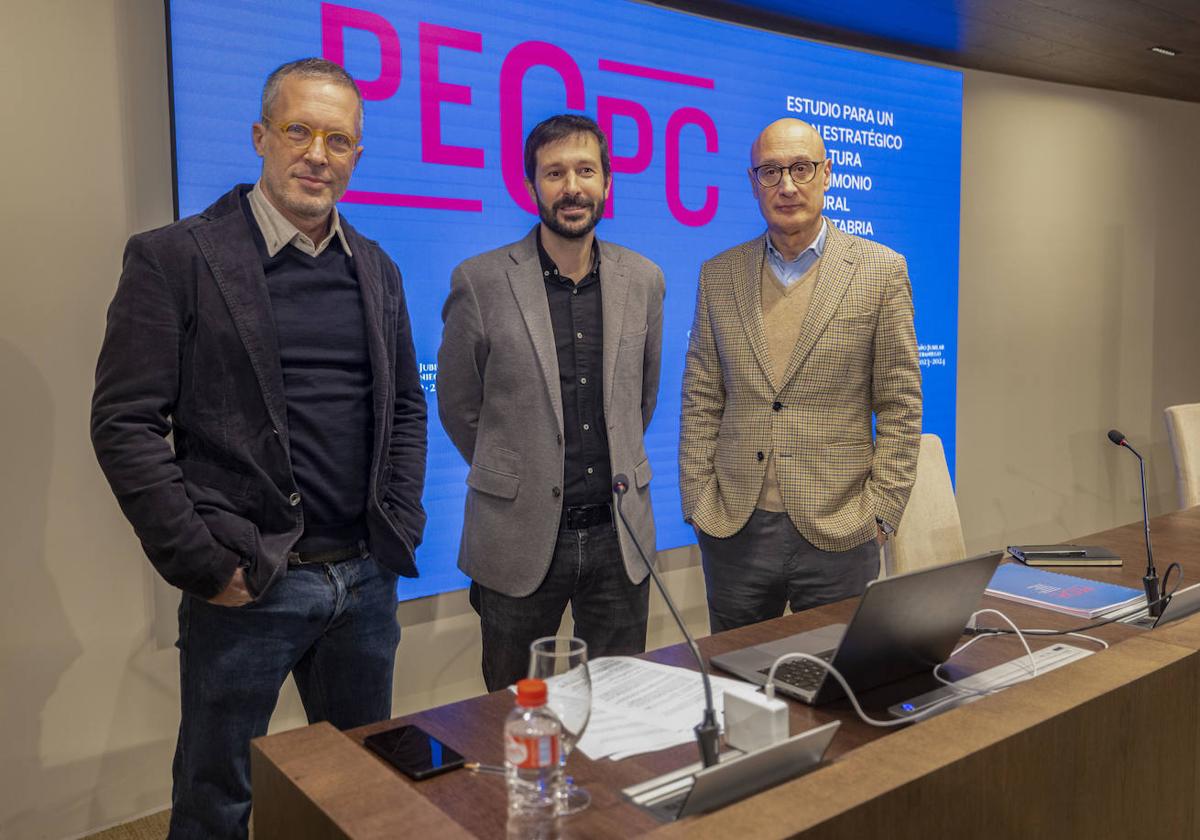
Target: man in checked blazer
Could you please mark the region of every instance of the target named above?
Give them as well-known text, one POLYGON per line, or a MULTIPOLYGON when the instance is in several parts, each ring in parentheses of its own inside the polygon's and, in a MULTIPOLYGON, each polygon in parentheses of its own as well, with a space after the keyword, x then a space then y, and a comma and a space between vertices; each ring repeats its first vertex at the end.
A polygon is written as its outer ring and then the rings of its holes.
POLYGON ((638 653, 645 649, 649 574, 633 543, 634 536, 653 563, 656 538, 649 491, 651 471, 642 440, 656 404, 660 367, 664 279, 658 266, 626 248, 597 240, 594 233, 612 184, 607 139, 593 120, 579 115, 559 115, 534 127, 525 144, 526 186, 539 211, 540 223, 521 240, 465 261, 453 271, 436 378, 439 414, 447 433, 470 467, 459 566, 472 580, 471 601, 481 618, 484 678, 489 690, 498 690, 527 675, 531 641, 555 633, 570 601, 576 634, 587 642, 591 656, 638 653), (619 473, 630 479, 623 506, 631 531, 614 517, 612 482, 619 473))
POLYGON ((684 517, 695 527, 702 555, 712 632, 730 629, 781 615, 786 603, 795 611, 858 595, 878 573, 879 547, 899 524, 914 480, 921 425, 921 383, 909 280, 904 257, 877 243, 843 233, 822 217, 824 195, 830 184, 831 165, 819 134, 803 120, 783 119, 768 125, 751 148, 750 184, 767 225, 767 233, 715 256, 703 264, 684 376, 680 448, 680 483, 684 517))

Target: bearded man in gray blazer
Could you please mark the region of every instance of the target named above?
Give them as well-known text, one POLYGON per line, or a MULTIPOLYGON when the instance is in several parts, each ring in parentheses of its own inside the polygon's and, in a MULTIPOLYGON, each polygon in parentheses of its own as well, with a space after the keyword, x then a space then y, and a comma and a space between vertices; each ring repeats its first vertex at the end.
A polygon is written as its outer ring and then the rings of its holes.
POLYGON ((438 359, 437 390, 440 421, 470 467, 459 566, 472 579, 471 602, 481 618, 484 678, 489 690, 501 689, 527 674, 531 641, 556 632, 567 604, 571 603, 576 635, 588 643, 591 656, 639 653, 645 649, 649 575, 633 539, 654 559, 655 535, 649 488, 651 470, 642 439, 655 407, 660 371, 664 278, 658 266, 628 249, 596 239, 594 229, 602 215, 612 182, 607 138, 593 120, 579 115, 559 115, 543 121, 530 132, 524 150, 526 186, 538 209, 541 222, 521 240, 465 261, 454 270, 443 314, 444 332, 438 359), (613 476, 631 476, 623 507, 629 529, 614 514, 613 476))

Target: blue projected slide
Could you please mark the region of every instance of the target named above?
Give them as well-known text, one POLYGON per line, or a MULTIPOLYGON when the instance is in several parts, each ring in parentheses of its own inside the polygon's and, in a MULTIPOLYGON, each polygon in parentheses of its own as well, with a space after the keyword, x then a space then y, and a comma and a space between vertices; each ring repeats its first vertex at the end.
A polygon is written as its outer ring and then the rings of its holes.
POLYGON ((880 241, 906 255, 913 284, 925 395, 925 430, 941 435, 953 470, 954 452, 962 78, 959 73, 822 45, 619 0, 558 2, 349 0, 346 5, 298 0, 171 0, 170 28, 179 212, 183 217, 200 211, 236 183, 256 180, 260 167, 249 140, 264 78, 284 61, 315 54, 340 63, 359 81, 365 100, 365 152, 339 208, 359 230, 383 244, 403 273, 430 413, 427 533, 418 554, 421 578, 399 582, 404 600, 462 587, 468 582, 455 568, 467 468, 437 422, 435 379, 442 310, 452 268, 465 258, 521 238, 537 220, 523 185, 522 143, 528 129, 550 114, 577 110, 593 116, 610 135, 614 171, 613 195, 597 235, 641 252, 664 268, 667 284, 662 379, 657 411, 647 436, 660 549, 695 542, 680 513, 676 459, 681 378, 700 262, 765 230, 746 174, 751 143, 765 124, 786 115, 806 119, 820 129, 834 162, 825 215, 843 230, 880 241))

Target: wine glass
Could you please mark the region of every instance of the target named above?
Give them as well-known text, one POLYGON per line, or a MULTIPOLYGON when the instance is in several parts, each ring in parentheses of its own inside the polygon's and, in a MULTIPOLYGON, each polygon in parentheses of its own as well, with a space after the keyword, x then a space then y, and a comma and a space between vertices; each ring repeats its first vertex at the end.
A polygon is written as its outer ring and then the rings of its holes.
POLYGON ((539 638, 531 644, 529 677, 544 680, 547 684, 547 704, 562 723, 562 737, 560 755, 563 782, 557 793, 557 812, 561 815, 577 814, 589 805, 591 798, 587 791, 575 785, 573 779, 565 774, 565 764, 567 757, 586 729, 590 717, 592 691, 586 642, 576 637, 550 637, 539 638))

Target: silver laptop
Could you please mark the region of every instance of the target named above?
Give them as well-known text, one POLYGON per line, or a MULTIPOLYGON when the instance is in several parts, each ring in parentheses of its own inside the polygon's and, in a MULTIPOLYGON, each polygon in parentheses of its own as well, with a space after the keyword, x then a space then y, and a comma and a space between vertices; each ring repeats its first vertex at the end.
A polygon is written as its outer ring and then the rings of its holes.
MULTIPOLYGON (((1170 597, 1162 611, 1158 617, 1149 616, 1144 604, 1130 616, 1120 619, 1123 623, 1127 623, 1142 628, 1149 629, 1165 625, 1200 611, 1200 583, 1178 590, 1170 597)), ((1119 615, 1120 611, 1115 612, 1119 615)))
MULTIPOLYGON (((949 657, 1005 552, 995 551, 951 563, 870 582, 849 624, 837 624, 712 657, 711 664, 753 683, 765 685, 770 667, 780 655, 796 652, 810 653, 831 663, 857 693, 929 670, 949 657)), ((776 689, 813 706, 842 697, 841 686, 819 664, 793 659, 776 670, 776 689)))
POLYGON ((796 777, 816 767, 821 761, 841 722, 834 721, 759 750, 729 758, 723 753, 720 763, 704 769, 699 763, 624 789, 622 793, 634 803, 646 809, 664 822, 714 810, 796 777))
POLYGON ((1194 584, 1172 595, 1153 626, 1158 627, 1191 615, 1200 610, 1200 584, 1194 584))

